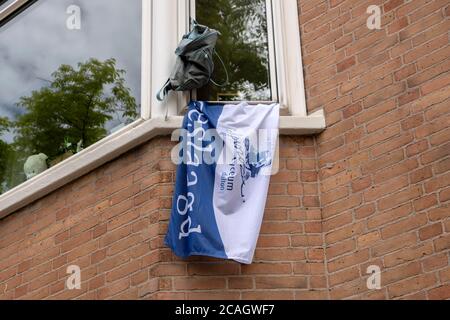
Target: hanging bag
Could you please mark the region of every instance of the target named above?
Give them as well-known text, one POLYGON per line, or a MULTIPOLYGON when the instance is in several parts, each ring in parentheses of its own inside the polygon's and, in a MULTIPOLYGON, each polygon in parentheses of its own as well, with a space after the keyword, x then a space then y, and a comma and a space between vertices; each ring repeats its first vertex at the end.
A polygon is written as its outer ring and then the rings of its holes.
POLYGON ((184 35, 175 52, 177 56, 176 63, 168 80, 157 94, 157 99, 162 102, 171 90, 176 91, 188 91, 201 88, 211 82, 218 86, 223 86, 228 85, 228 72, 226 83, 222 85, 219 85, 211 79, 214 69, 213 55, 216 54, 226 71, 226 69, 222 59, 218 55, 215 51, 215 47, 220 33, 216 30, 210 28, 199 24, 193 19, 192 25, 193 25, 192 31, 184 35))

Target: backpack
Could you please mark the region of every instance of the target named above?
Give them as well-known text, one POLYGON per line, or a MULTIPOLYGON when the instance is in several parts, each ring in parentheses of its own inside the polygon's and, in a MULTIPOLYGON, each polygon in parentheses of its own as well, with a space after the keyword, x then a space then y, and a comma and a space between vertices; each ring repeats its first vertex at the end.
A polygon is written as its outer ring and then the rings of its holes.
MULTIPOLYGON (((216 30, 199 24, 193 19, 193 28, 191 32, 183 36, 175 52, 177 56, 176 63, 168 80, 157 94, 158 101, 163 101, 168 94, 170 90, 179 91, 188 91, 201 88, 211 82, 218 86, 223 86, 216 83, 211 79, 214 69, 213 55, 216 54, 224 67, 225 66, 222 60, 215 51, 215 47, 220 33, 216 30)), ((228 73, 226 83, 228 85, 228 73)))

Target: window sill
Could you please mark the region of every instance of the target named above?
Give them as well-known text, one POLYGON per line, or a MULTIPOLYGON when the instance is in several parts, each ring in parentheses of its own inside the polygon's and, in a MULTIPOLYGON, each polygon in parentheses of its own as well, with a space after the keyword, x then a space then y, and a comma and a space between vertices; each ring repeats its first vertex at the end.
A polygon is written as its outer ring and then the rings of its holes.
MULTIPOLYGON (((106 138, 39 175, 25 182, 0 196, 0 219, 43 197, 70 182, 84 175, 135 147, 157 136, 168 135, 174 130, 181 127, 183 118, 182 116, 169 117, 167 121, 162 118, 155 118, 148 120, 141 119, 118 132, 106 138)), ((325 119, 322 109, 308 116, 280 116, 280 135, 308 135, 320 133, 325 129, 325 119)))

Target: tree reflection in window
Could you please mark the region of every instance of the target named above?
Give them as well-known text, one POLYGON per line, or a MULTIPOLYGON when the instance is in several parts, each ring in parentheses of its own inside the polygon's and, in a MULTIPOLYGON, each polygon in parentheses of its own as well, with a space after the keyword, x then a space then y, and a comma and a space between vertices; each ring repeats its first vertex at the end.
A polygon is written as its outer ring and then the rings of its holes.
POLYGON ((140 82, 141 0, 95 0, 79 0, 75 3, 81 8, 82 23, 80 31, 66 28, 67 8, 75 2, 69 0, 42 0, 33 5, 0 29, 0 194, 13 188, 32 176, 25 172, 31 166, 23 165, 44 160, 46 168, 55 165, 137 119, 140 113, 140 82))
POLYGON ((49 86, 33 92, 30 96, 20 98, 18 106, 26 110, 14 123, 17 133, 14 145, 21 152, 25 154, 45 153, 50 159, 58 156, 60 151, 57 146, 64 146, 67 142, 73 145, 89 146, 106 136, 107 132, 105 125, 107 121, 112 120, 114 112, 125 119, 123 120, 129 122, 138 117, 136 99, 131 96, 130 89, 126 87, 123 75, 125 71, 116 69, 115 60, 110 59, 103 62, 92 59, 84 63, 79 63, 77 70, 68 65, 61 65, 57 71, 53 73, 53 78, 49 86))
MULTIPOLYGON (((218 101, 232 101, 241 100, 268 101, 272 99, 269 65, 269 55, 266 0, 196 0, 196 20, 201 23, 217 30, 221 33, 216 47, 217 51, 223 60, 229 73, 230 80, 228 86, 220 87, 210 84, 197 92, 197 98, 201 100, 218 101)), ((219 84, 224 83, 226 79, 226 72, 216 56, 215 63, 215 71, 212 79, 219 84)))

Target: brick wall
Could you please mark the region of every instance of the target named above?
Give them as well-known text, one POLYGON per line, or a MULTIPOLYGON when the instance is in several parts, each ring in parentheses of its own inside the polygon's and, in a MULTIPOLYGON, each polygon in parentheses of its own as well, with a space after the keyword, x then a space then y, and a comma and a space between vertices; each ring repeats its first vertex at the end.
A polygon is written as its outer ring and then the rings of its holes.
POLYGON ((305 71, 309 106, 313 108, 324 106, 329 128, 317 138, 318 171, 328 287, 331 298, 450 298, 450 270, 449 265, 450 233, 450 88, 449 1, 395 0, 337 1, 300 1, 305 71), (382 270, 382 291, 368 291, 363 278, 368 265, 379 265, 382 270), (369 30, 366 25, 367 7, 373 4, 383 7, 382 30, 369 30))
POLYGON ((281 172, 272 178, 269 197, 254 264, 246 266, 209 258, 193 258, 183 261, 175 257, 162 244, 168 220, 174 181, 174 167, 169 159, 171 145, 168 137, 154 139, 42 199, 0 221, 0 299, 65 298, 106 299, 110 298, 173 299, 217 298, 328 299, 388 299, 395 298, 450 299, 450 169, 450 48, 449 44, 450 8, 448 1, 400 0, 383 1, 299 0, 307 98, 310 111, 324 107, 329 129, 315 137, 281 137, 281 172), (373 3, 383 8, 382 29, 371 31, 366 26, 366 9, 373 3), (82 274, 82 290, 65 290, 67 265, 80 265, 82 274), (369 290, 366 286, 368 265, 378 265, 382 272, 382 290, 369 290))

